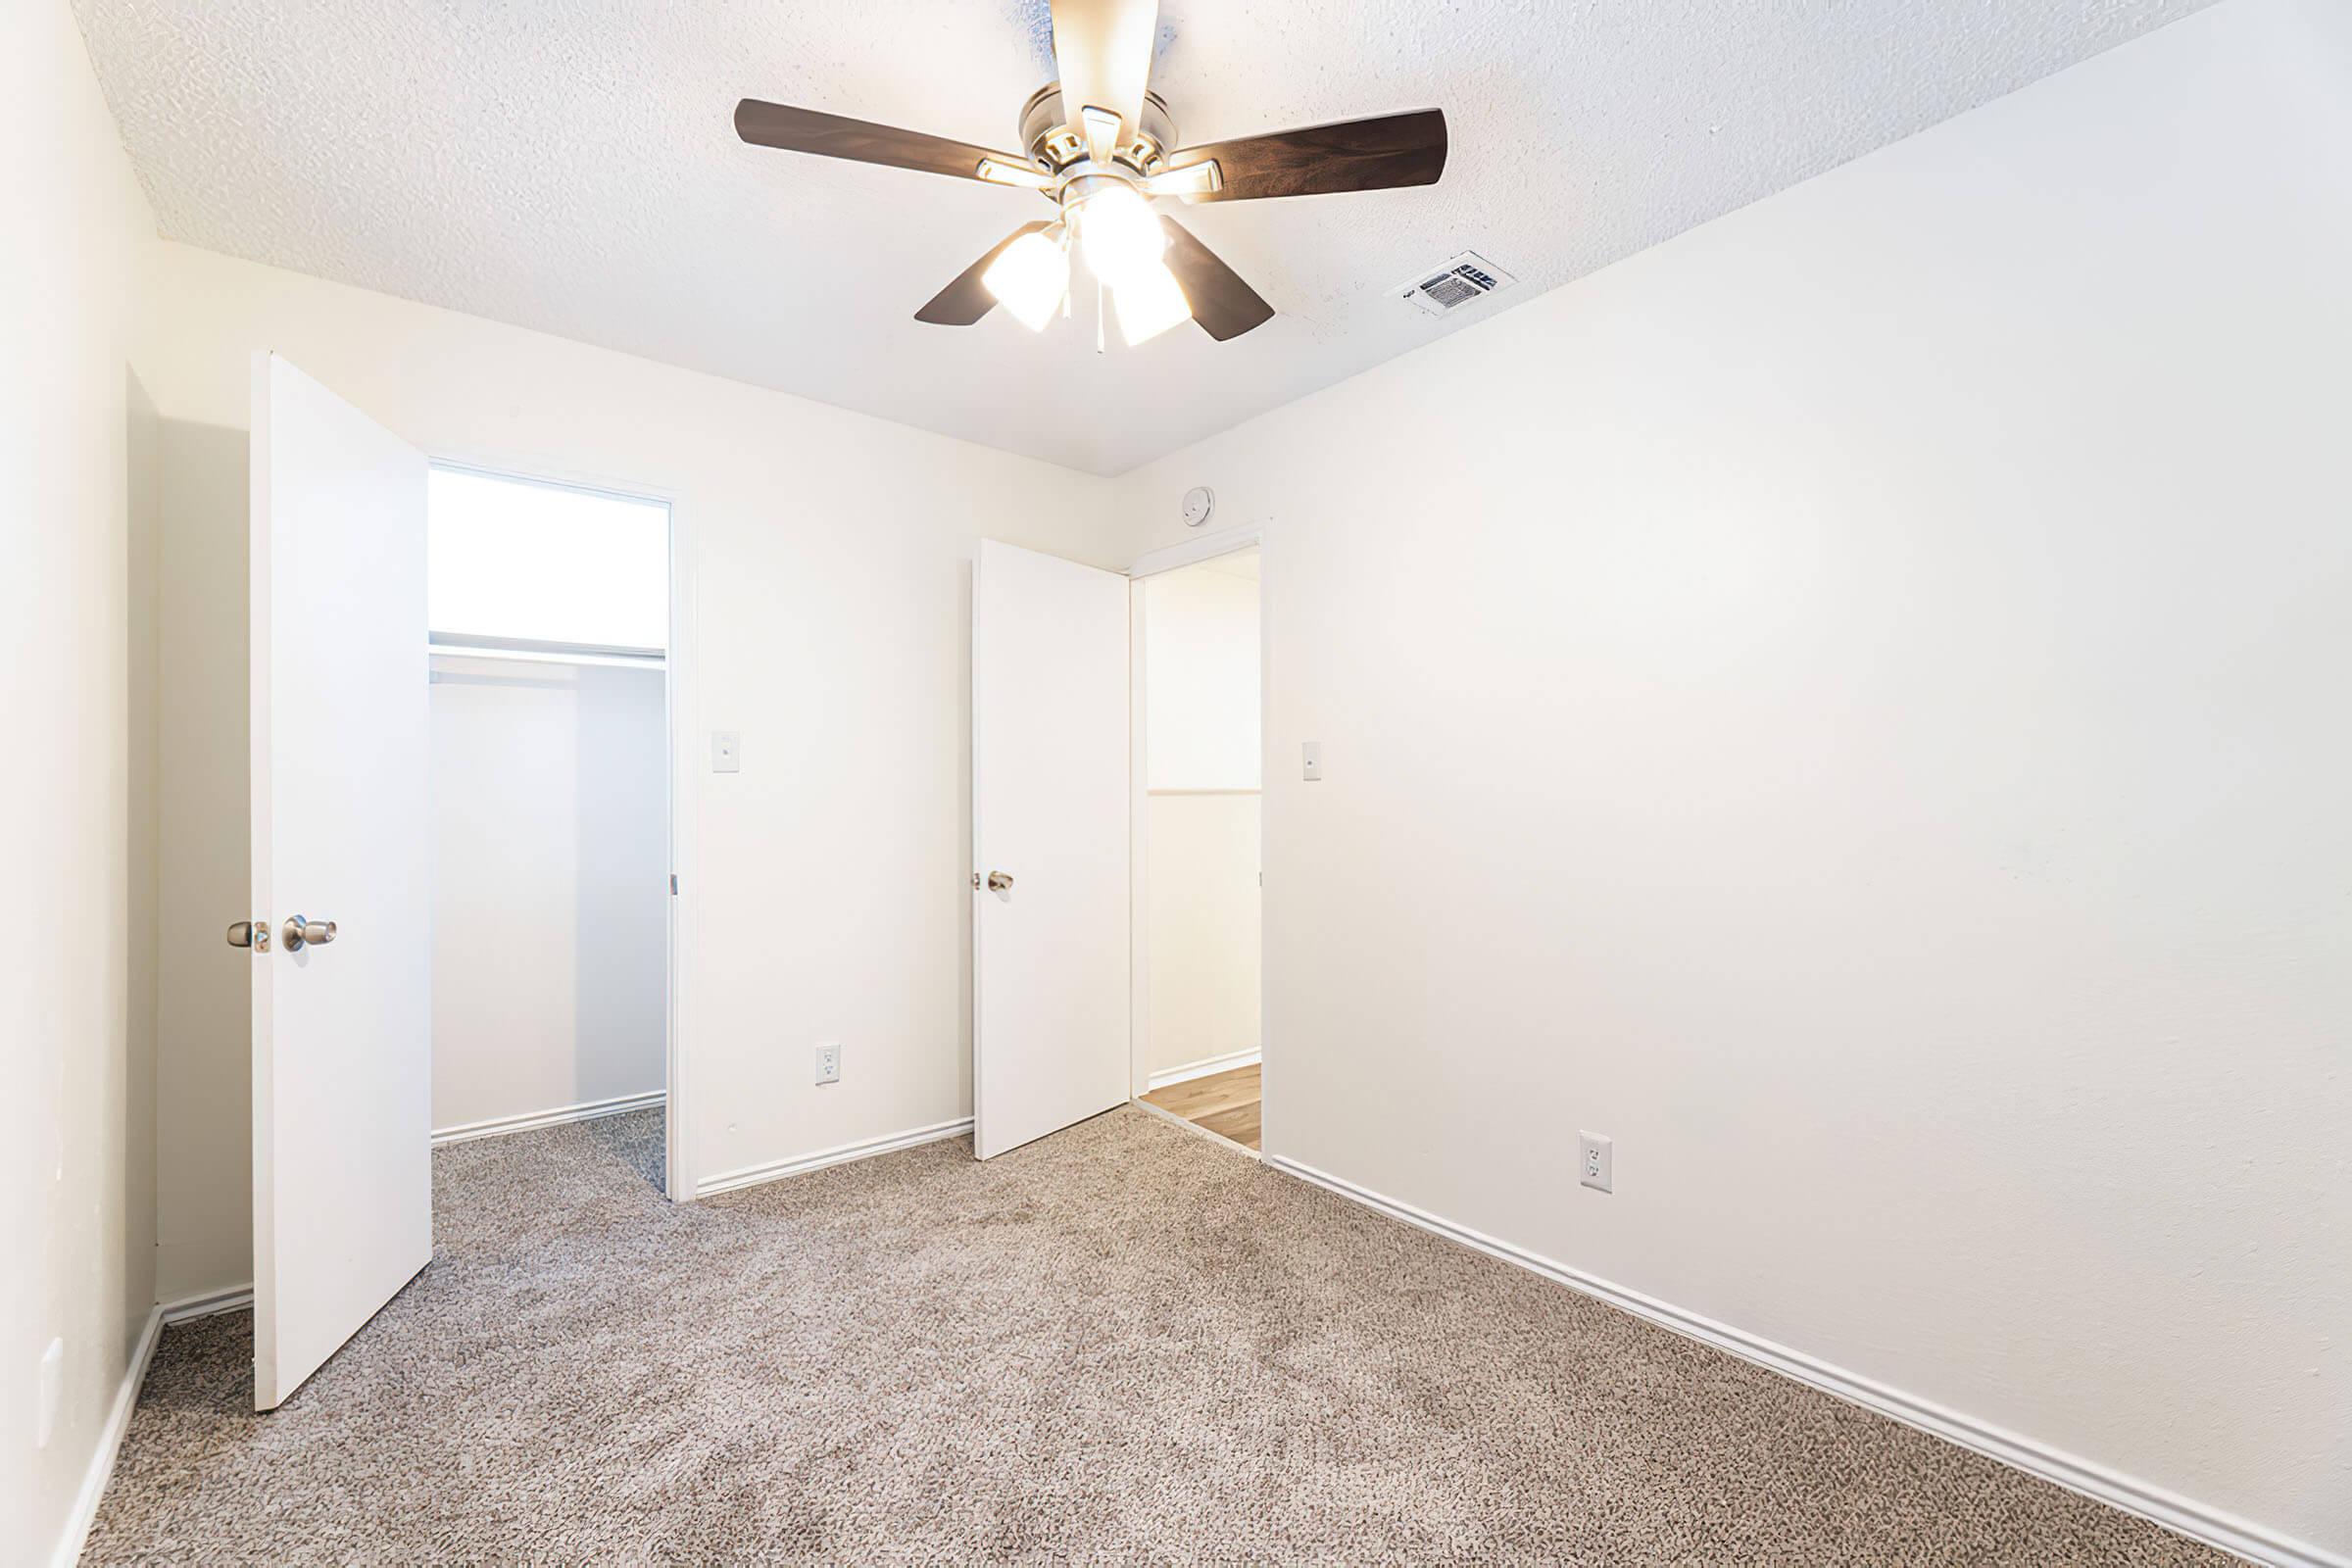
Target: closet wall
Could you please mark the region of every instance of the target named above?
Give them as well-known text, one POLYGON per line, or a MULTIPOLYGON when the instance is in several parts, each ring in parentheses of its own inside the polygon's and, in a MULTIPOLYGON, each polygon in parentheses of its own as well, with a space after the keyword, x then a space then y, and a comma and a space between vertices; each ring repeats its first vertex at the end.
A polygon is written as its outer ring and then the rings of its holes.
POLYGON ((1147 880, 1151 1072, 1155 1080, 1193 1065, 1253 1052, 1259 1047, 1259 876, 1260 698, 1257 556, 1254 551, 1145 579, 1149 853, 1147 880))
POLYGON ((665 1078, 667 838, 663 672, 658 667, 612 667, 435 655, 431 700, 436 864, 434 870, 433 1127, 442 1131, 659 1092, 665 1078))

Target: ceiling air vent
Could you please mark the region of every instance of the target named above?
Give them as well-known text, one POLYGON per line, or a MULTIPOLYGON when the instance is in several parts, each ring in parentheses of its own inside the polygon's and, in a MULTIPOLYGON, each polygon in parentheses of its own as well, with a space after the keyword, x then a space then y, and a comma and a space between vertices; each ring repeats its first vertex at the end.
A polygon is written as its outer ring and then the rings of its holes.
POLYGON ((1464 252, 1438 268, 1431 269, 1397 290, 1399 296, 1430 316, 1446 316, 1512 284, 1516 279, 1474 252, 1464 252))

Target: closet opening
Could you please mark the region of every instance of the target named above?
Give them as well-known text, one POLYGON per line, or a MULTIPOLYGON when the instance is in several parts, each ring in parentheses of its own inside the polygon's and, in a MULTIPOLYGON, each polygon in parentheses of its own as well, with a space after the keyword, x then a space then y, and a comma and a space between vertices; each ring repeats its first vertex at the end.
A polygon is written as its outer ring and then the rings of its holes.
POLYGON ((672 519, 668 501, 435 464, 428 478, 427 559, 432 800, 432 1123, 436 1145, 568 1123, 613 1147, 650 1184, 667 1191, 678 1107, 672 1102, 673 816, 672 519))

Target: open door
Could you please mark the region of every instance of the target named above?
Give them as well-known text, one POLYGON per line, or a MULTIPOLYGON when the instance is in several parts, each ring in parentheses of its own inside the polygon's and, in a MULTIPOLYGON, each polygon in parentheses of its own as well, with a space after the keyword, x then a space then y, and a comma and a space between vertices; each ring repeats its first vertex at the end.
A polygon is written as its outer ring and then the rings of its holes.
POLYGON ((275 1408, 430 1259, 430 913, 427 900, 429 756, 425 584, 425 459, 279 358, 255 356, 251 442, 251 657, 252 923, 254 1147, 255 1407, 275 1408))
POLYGON ((984 1160, 1120 1103, 1130 1095, 1129 892, 1129 583, 1121 575, 991 541, 981 541, 975 563, 973 648, 974 1148, 984 1160))

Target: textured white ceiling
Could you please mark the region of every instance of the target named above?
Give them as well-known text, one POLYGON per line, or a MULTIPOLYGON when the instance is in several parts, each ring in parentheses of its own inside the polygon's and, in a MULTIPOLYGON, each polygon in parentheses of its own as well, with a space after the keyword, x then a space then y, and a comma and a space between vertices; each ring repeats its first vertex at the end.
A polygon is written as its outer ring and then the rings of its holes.
POLYGON ((744 146, 729 122, 736 99, 752 95, 1006 147, 1023 98, 1052 75, 1043 0, 74 0, 97 69, 166 237, 808 396, 1088 470, 1112 474, 1380 362, 2145 31, 2209 0, 1259 0, 1250 6, 1164 0, 1154 79, 1187 142, 1433 105, 1447 111, 1453 150, 1445 180, 1428 189, 1194 207, 1182 216, 1282 313, 1259 331, 1220 346, 1192 328, 1097 357, 1087 313, 1035 338, 999 311, 974 329, 924 327, 911 316, 943 283, 1045 204, 1027 193, 744 146), (1438 321, 1388 296, 1420 268, 1472 248, 1519 275, 1518 288, 1438 321))

